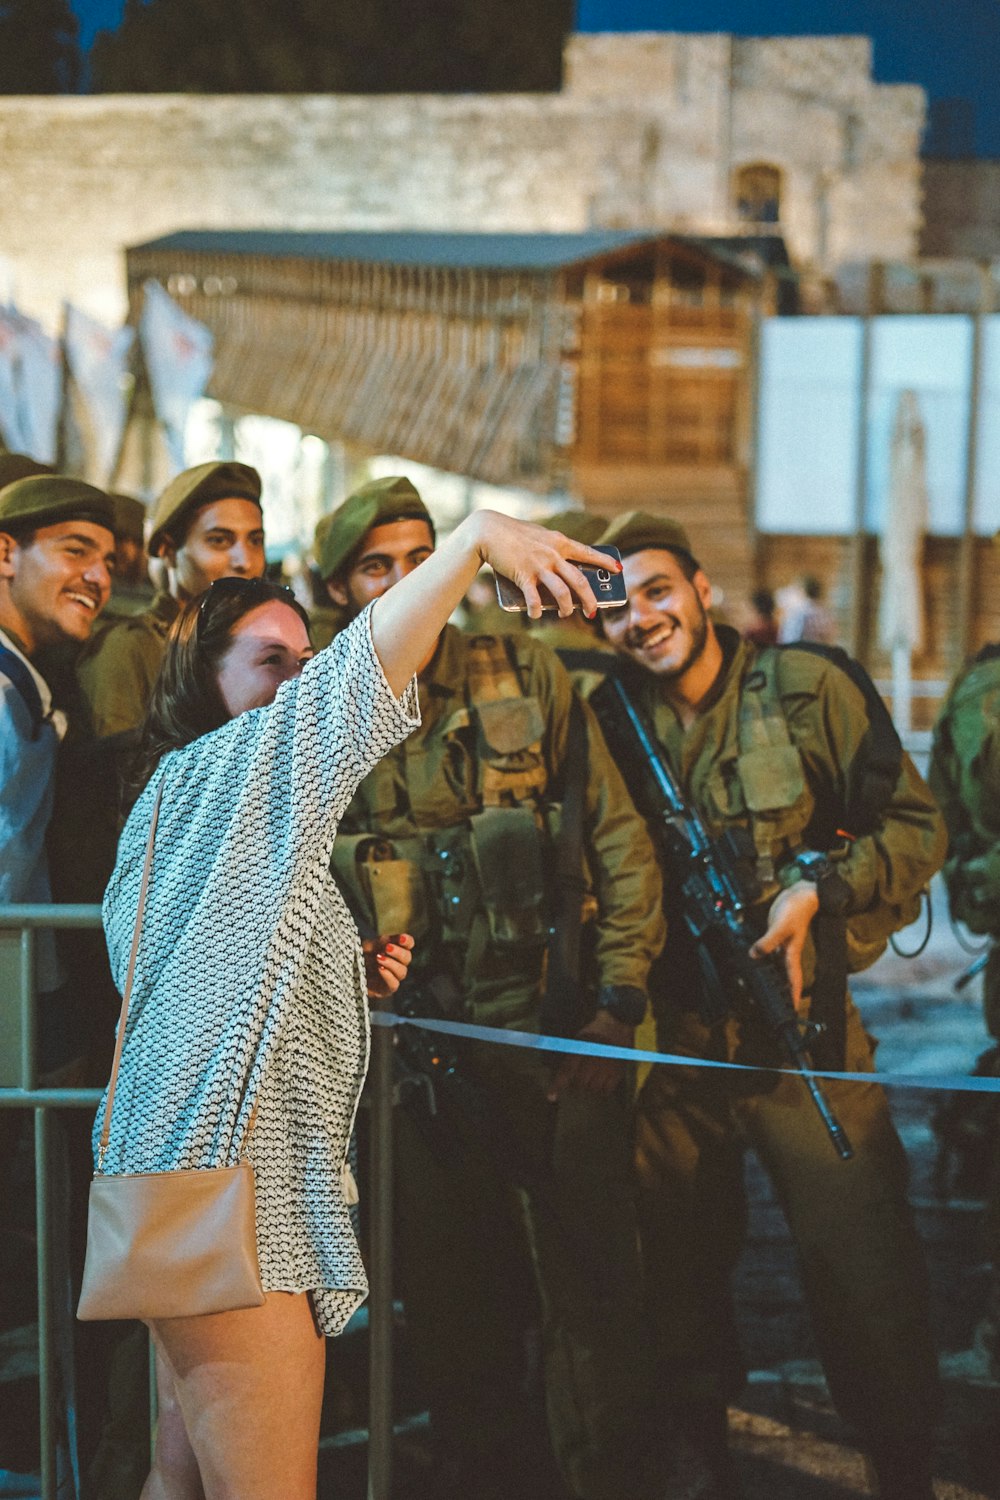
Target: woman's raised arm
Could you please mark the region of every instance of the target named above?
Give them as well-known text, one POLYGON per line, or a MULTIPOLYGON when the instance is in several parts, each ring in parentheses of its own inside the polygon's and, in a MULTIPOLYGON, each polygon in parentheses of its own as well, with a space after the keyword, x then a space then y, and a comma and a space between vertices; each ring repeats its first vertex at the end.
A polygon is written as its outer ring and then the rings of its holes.
POLYGON ((606 556, 555 531, 482 509, 469 516, 429 558, 376 601, 371 618, 372 640, 391 688, 398 695, 433 650, 439 635, 483 564, 512 579, 525 596, 532 619, 542 614, 538 587, 544 587, 556 601, 561 615, 569 615, 578 604, 589 616, 597 605, 588 581, 570 558, 594 567, 615 567, 606 556))

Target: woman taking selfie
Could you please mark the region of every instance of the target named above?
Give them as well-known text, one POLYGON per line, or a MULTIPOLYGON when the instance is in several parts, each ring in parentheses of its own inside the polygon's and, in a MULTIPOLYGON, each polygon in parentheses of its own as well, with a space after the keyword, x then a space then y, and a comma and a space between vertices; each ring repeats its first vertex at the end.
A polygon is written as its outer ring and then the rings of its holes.
POLYGON ((152 1320, 161 1402, 155 1461, 143 1500, 311 1500, 315 1493, 325 1336, 339 1334, 368 1289, 347 1209, 353 1189, 345 1157, 368 1055, 366 993, 390 995, 405 975, 411 942, 404 934, 383 938, 366 965, 356 928, 328 871, 338 820, 366 773, 417 723, 414 676, 483 563, 515 580, 537 617, 542 586, 564 612, 596 609, 589 583, 569 559, 606 566, 605 557, 554 532, 481 511, 463 522, 444 544, 314 657, 303 612, 286 591, 260 580, 224 579, 187 607, 175 625, 143 732, 143 787, 123 833, 103 911, 115 982, 124 989, 154 805, 160 806, 103 1172, 115 1175, 232 1166, 245 1150, 255 1172, 257 1248, 264 1298, 262 1306, 152 1320))

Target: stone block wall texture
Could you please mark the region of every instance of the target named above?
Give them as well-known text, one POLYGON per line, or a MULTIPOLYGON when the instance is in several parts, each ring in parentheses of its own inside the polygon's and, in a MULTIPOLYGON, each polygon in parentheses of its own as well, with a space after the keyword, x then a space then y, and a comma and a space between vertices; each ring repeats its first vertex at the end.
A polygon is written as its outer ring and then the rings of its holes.
POLYGON ((737 231, 732 177, 741 166, 764 161, 782 173, 782 226, 795 262, 826 273, 842 261, 915 255, 920 223, 920 141, 925 101, 920 88, 875 85, 871 77, 871 45, 866 37, 738 39, 723 35, 609 34, 572 37, 568 45, 565 88, 560 94, 493 96, 288 96, 130 95, 0 98, 0 296, 12 290, 22 308, 54 326, 63 298, 113 322, 125 311, 122 249, 182 228, 415 229, 561 231, 600 227, 654 228, 713 234, 737 231))

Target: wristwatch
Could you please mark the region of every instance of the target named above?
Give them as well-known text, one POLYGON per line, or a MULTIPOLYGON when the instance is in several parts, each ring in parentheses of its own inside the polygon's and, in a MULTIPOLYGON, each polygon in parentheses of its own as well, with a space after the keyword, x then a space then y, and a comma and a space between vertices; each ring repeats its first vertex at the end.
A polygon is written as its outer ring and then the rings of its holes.
POLYGON ((609 984, 601 987, 597 1000, 598 1008, 606 1010, 617 1020, 631 1027, 636 1027, 644 1020, 647 1008, 647 998, 644 992, 637 987, 623 984, 609 984))
POLYGON ((850 902, 851 894, 850 887, 837 870, 835 865, 824 852, 807 850, 798 854, 793 861, 801 879, 815 884, 819 901, 820 910, 826 915, 840 917, 845 915, 850 902))

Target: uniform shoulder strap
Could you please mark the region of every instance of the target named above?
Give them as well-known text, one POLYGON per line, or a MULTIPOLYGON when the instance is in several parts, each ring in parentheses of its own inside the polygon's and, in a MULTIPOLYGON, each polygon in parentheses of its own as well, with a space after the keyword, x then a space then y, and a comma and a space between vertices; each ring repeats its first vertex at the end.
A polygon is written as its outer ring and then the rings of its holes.
POLYGON ((45 717, 44 708, 39 690, 31 672, 19 655, 0 642, 0 673, 7 677, 25 704, 32 724, 32 736, 36 737, 45 717))
POLYGON ((903 746, 890 714, 873 681, 863 666, 839 646, 801 641, 771 648, 778 657, 791 652, 806 652, 823 659, 848 678, 863 697, 867 718, 867 727, 848 775, 848 794, 844 814, 843 830, 852 837, 865 836, 878 827, 895 791, 903 761, 903 746))
POLYGON ((512 638, 508 636, 479 635, 466 638, 468 692, 472 703, 494 702, 523 697, 524 692, 517 666, 517 661, 512 638))

